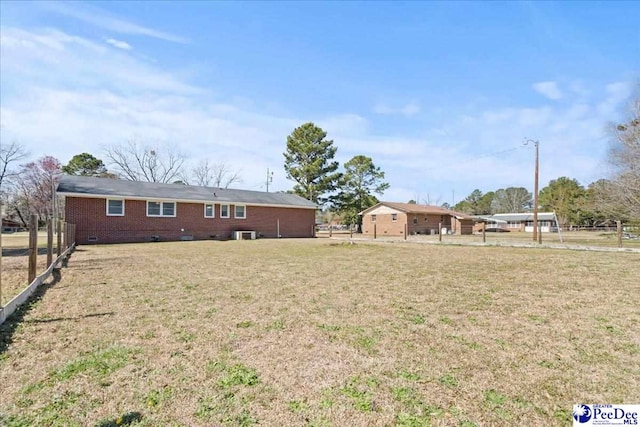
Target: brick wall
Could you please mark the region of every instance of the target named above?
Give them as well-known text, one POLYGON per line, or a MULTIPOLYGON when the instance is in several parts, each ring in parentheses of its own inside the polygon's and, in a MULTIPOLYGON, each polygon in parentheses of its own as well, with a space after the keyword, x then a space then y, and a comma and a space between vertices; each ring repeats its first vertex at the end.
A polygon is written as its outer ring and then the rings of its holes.
POLYGON ((281 237, 314 237, 315 211, 310 209, 246 206, 246 219, 233 219, 234 205, 230 205, 230 218, 220 218, 220 205, 215 203, 215 218, 204 218, 204 203, 176 203, 176 217, 146 217, 146 202, 142 200, 125 200, 125 216, 106 216, 106 199, 94 198, 66 197, 65 213, 67 222, 76 224, 76 240, 78 244, 99 243, 122 243, 151 241, 154 236, 158 236, 161 241, 180 240, 181 236, 193 236, 194 240, 211 239, 230 239, 234 231, 241 230, 255 231, 263 237, 277 238, 278 220, 281 237))
POLYGON ((409 225, 408 226, 410 235, 417 234, 431 234, 431 230, 435 230, 434 234, 438 233, 439 227, 439 223, 442 222, 442 227, 444 228, 451 229, 451 217, 447 215, 441 215, 433 214, 429 215, 423 214, 408 214, 409 225))
MULTIPOLYGON (((404 236, 404 228, 407 221, 407 216, 405 213, 397 212, 397 221, 392 221, 392 214, 377 214, 375 223, 376 235, 380 237, 387 236, 404 236)), ((362 231, 364 235, 374 236, 374 223, 372 220, 372 215, 363 215, 362 231)))

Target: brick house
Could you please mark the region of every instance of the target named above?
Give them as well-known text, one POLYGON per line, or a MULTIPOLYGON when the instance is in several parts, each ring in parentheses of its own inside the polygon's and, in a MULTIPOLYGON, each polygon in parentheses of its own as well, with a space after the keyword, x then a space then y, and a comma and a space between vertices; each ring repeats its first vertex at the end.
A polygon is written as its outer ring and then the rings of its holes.
POLYGON ((76 240, 78 244, 99 243, 117 243, 157 241, 216 239, 232 239, 238 231, 254 232, 255 237, 314 237, 315 216, 317 205, 294 194, 274 193, 170 184, 139 182, 113 179, 75 176, 62 176, 57 188, 57 194, 65 199, 65 220, 76 225, 76 240))
POLYGON ((374 231, 377 236, 403 236, 406 228, 408 235, 419 234, 438 234, 440 223, 444 232, 455 234, 472 234, 474 220, 472 216, 436 206, 403 203, 381 202, 359 213, 362 217, 362 230, 363 234, 374 236, 374 231))
POLYGON ((1 223, 2 227, 1 228, 1 232, 4 233, 11 233, 26 229, 26 227, 21 222, 14 220, 6 218, 2 218, 1 223))

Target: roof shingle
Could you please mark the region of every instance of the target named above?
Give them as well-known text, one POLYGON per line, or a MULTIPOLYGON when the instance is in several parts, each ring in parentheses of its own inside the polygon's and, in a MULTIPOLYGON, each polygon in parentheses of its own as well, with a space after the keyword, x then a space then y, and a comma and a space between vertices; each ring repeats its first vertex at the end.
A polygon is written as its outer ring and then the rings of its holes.
POLYGON ((473 216, 437 206, 406 203, 388 202, 383 201, 374 206, 363 211, 362 214, 364 214, 376 207, 382 205, 387 206, 400 211, 408 213, 439 215, 449 215, 454 216, 460 219, 473 219, 473 216))
POLYGON ((162 199, 166 200, 234 203, 252 205, 269 205, 313 209, 317 209, 317 205, 312 202, 294 194, 282 193, 271 193, 256 191, 181 185, 183 184, 171 184, 140 182, 116 179, 63 175, 60 180, 56 191, 62 195, 85 197, 108 197, 162 199))

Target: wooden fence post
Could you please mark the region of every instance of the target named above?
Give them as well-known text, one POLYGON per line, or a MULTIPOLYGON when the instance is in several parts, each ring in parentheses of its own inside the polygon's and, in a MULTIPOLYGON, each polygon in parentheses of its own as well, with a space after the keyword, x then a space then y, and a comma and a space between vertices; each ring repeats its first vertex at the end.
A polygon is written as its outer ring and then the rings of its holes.
POLYGON ((57 248, 56 252, 58 257, 60 256, 62 252, 62 247, 61 249, 62 243, 62 220, 58 219, 57 221, 56 219, 57 235, 57 248))
POLYGON ((329 236, 331 239, 332 235, 332 225, 330 222, 329 227, 329 236))
POLYGON ((68 248, 68 223, 64 222, 63 227, 64 231, 63 232, 63 246, 65 250, 68 248))
POLYGON ((37 215, 31 215, 29 223, 29 251, 28 274, 28 283, 31 284, 36 277, 37 259, 38 252, 37 243, 38 223, 38 219, 37 215))
POLYGON ((442 222, 439 222, 438 229, 439 241, 442 242, 442 222))
POLYGON ((353 225, 351 225, 350 228, 350 238, 354 237, 353 236, 353 225))
POLYGON ((540 223, 538 226, 538 244, 542 244, 542 227, 540 223))
POLYGON ((54 222, 53 218, 49 218, 47 222, 47 268, 50 266, 53 260, 53 234, 54 222))
POLYGON ((2 231, 3 227, 2 218, 1 211, 2 213, 2 204, 0 200, 0 308, 4 307, 3 306, 2 301, 2 231))
POLYGON ((408 230, 408 225, 406 222, 404 225, 404 240, 407 240, 408 230))
POLYGON ((377 230, 375 222, 373 225, 373 236, 375 240, 377 236, 377 230))
POLYGON ((617 239, 618 247, 621 248, 622 246, 622 225, 620 220, 616 221, 617 233, 617 239))

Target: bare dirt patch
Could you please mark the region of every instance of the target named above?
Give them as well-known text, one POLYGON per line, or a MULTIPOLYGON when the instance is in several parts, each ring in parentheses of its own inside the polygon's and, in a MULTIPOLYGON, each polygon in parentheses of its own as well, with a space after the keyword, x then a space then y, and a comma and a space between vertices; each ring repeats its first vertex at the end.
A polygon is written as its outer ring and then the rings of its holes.
POLYGON ((0 382, 3 386, 0 412, 6 425, 307 425, 416 426, 439 425, 567 425, 573 403, 628 403, 640 394, 640 314, 638 307, 640 258, 637 254, 576 252, 547 249, 414 245, 370 245, 311 239, 214 242, 186 242, 80 247, 62 271, 62 280, 53 286, 18 319, 1 328, 0 382))

